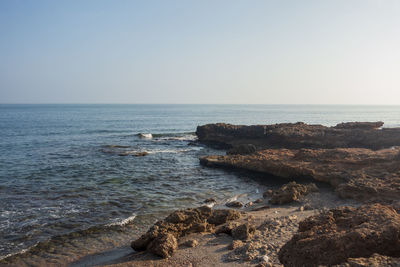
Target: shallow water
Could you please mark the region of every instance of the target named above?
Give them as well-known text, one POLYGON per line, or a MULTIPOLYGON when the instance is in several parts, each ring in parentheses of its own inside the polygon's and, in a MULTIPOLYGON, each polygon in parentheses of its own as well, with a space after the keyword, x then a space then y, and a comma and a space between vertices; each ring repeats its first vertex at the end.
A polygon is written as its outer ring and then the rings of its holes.
POLYGON ((236 173, 201 167, 198 160, 201 155, 224 153, 193 143, 196 125, 217 122, 227 122, 237 124, 264 124, 299 121, 332 125, 345 121, 371 121, 384 120, 387 126, 400 126, 400 107, 380 106, 318 106, 248 105, 0 105, 0 258, 29 249, 27 254, 14 256, 13 260, 18 257, 28 264, 40 265, 46 262, 63 262, 75 260, 80 256, 128 244, 133 236, 173 209, 197 205, 207 198, 216 197, 222 204, 226 199, 239 195, 245 198, 257 198, 268 186, 274 186, 277 182, 244 173, 236 173), (141 152, 148 152, 147 156, 136 156, 141 152))

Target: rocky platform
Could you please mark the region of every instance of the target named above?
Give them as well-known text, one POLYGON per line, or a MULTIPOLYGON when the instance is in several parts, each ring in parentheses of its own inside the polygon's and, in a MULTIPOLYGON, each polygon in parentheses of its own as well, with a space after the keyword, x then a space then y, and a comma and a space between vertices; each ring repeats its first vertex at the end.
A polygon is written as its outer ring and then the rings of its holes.
POLYGON ((375 151, 370 149, 356 148, 314 149, 266 149, 252 154, 244 155, 206 156, 200 159, 201 164, 213 167, 235 168, 264 173, 289 180, 293 180, 297 178, 306 178, 313 179, 317 181, 329 183, 335 188, 338 195, 344 198, 351 198, 361 200, 390 202, 400 200, 400 147, 394 147, 394 148, 375 151))
POLYGON ((293 149, 306 148, 367 148, 375 150, 395 146, 400 146, 400 128, 381 128, 384 122, 354 122, 342 123, 332 127, 328 127, 321 125, 311 125, 300 122, 298 123, 285 123, 270 125, 254 125, 250 126, 225 124, 226 123, 209 124, 197 127, 196 133, 200 142, 211 145, 216 145, 225 148, 235 148, 236 146, 250 144, 260 148, 289 148, 293 149))
MULTIPOLYGON (((352 262, 367 262, 371 260, 362 259, 354 260, 354 258, 366 258, 370 257, 376 253, 382 255, 393 257, 400 257, 400 215, 392 207, 379 204, 361 206, 360 208, 346 207, 341 207, 316 215, 310 217, 300 222, 298 232, 280 249, 279 256, 280 261, 286 266, 315 266, 326 265, 330 266, 343 263, 352 258, 348 264, 350 267, 352 262)), ((375 260, 398 262, 398 259, 383 259, 375 255, 375 260)))

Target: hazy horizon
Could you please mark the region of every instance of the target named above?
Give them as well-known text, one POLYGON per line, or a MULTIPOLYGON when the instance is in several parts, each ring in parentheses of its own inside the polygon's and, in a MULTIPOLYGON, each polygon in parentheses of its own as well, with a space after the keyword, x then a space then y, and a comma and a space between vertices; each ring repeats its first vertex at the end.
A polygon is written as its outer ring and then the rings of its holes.
POLYGON ((400 2, 395 0, 379 1, 367 0, 309 1, 190 1, 79 1, 57 2, 41 1, 0 1, 0 30, 2 41, 0 45, 0 103, 5 104, 269 104, 332 105, 400 105, 400 97, 400 2))

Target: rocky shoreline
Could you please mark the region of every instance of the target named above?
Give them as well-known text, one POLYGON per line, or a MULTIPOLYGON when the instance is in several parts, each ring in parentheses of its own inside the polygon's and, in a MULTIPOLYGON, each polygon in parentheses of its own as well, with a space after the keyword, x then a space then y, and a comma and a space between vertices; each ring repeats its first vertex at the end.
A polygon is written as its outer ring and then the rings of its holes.
POLYGON ((227 150, 225 155, 211 155, 200 158, 200 163, 206 167, 237 169, 265 174, 265 180, 273 176, 287 183, 279 188, 264 192, 263 198, 243 203, 235 200, 225 203, 225 207, 213 208, 216 199, 206 199, 203 206, 175 211, 164 219, 157 222, 145 233, 131 243, 132 253, 97 264, 103 266, 303 266, 400 266, 400 128, 382 128, 384 122, 349 122, 330 127, 319 125, 308 125, 303 123, 247 126, 218 123, 199 126, 196 131, 198 142, 227 150))

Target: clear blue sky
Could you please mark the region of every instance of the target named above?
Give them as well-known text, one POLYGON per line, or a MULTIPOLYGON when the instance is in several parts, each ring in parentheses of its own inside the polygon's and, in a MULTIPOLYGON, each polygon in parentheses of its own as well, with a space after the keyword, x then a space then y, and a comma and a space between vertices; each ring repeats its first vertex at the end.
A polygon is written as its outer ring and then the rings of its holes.
POLYGON ((306 1, 290 0, 236 1, 232 0, 170 1, 112 1, 90 0, 80 1, 2 0, 0 6, 0 103, 233 103, 308 104, 400 104, 400 0, 358 0, 306 1))

